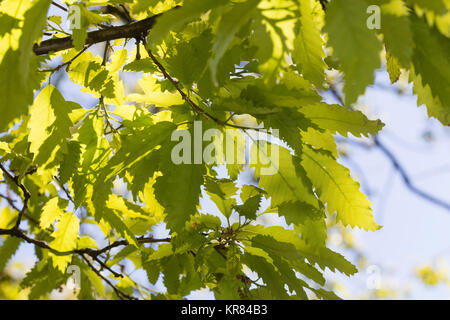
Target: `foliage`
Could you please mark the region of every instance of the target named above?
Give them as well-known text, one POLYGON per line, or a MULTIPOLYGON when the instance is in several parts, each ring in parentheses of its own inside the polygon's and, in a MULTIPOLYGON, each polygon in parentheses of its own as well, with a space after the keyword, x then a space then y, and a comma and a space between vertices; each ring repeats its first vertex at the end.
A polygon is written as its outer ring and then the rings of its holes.
POLYGON ((66 27, 68 11, 49 9, 49 0, 0 1, 0 110, 0 154, 3 207, 0 216, 0 235, 4 235, 0 251, 0 271, 24 242, 34 244, 38 262, 19 285, 29 289, 28 299, 44 298, 67 281, 66 267, 77 264, 81 271, 81 289, 75 293, 80 299, 111 298, 181 299, 197 289, 209 288, 217 299, 336 299, 323 277, 326 269, 352 276, 358 269, 343 256, 325 246, 330 217, 340 225, 374 231, 380 228, 373 219, 371 205, 346 167, 340 164, 333 134, 361 136, 376 135, 385 125, 379 120, 371 120, 351 107, 372 83, 385 55, 392 82, 408 71, 420 104, 425 104, 429 114, 446 125, 450 125, 449 1, 387 0, 368 1, 264 0, 168 0, 62 1, 63 8, 73 4, 79 8, 80 27, 66 27), (124 16, 136 20, 157 17, 145 34, 135 34, 136 42, 119 37, 93 46, 91 31, 115 32, 112 23, 123 23, 124 16), (195 139, 197 121, 206 129, 218 129, 220 136, 210 139, 212 145, 222 145, 233 128, 239 136, 231 143, 236 153, 231 156, 195 139), (66 100, 54 77, 63 72, 84 94, 97 100, 94 106, 66 100), (345 106, 325 103, 320 95, 325 89, 337 90, 326 81, 332 68, 342 73, 345 106), (170 137, 183 129, 194 151, 187 155, 188 163, 174 164, 171 155, 178 142, 170 137), (136 282, 121 266, 125 259, 136 269, 144 269, 151 285, 162 279, 166 291, 161 293, 136 282), (57 42, 68 35, 73 37, 73 48, 50 49, 43 55, 35 55, 32 48, 43 47, 49 37, 57 42), (380 5, 382 28, 374 31, 366 26, 368 4, 380 5), (272 213, 286 221, 280 226, 265 226, 259 217, 272 213), (209 146, 218 162, 196 161, 209 146), (154 238, 153 231, 163 224, 169 230, 169 238, 154 238), (130 74, 139 79, 139 87, 127 87, 122 78, 130 74), (243 172, 254 173, 254 182, 243 182, 243 172), (212 201, 218 210, 203 206, 206 200, 212 201), (272 175, 263 173, 268 167, 276 170, 272 175), (239 152, 248 160, 237 162, 239 152), (267 128, 267 135, 256 135, 267 128))

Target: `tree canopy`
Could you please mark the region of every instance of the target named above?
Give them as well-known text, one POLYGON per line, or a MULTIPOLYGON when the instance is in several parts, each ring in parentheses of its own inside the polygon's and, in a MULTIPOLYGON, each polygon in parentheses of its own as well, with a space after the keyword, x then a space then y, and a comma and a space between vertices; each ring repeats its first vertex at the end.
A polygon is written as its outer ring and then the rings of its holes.
POLYGON ((127 0, 0 1, 0 189, 2 209, 0 216, 0 273, 22 242, 34 245, 37 262, 20 283, 30 299, 44 298, 67 281, 75 265, 81 278, 76 295, 79 299, 180 299, 199 289, 209 288, 217 299, 339 299, 326 284, 325 269, 351 276, 359 270, 342 255, 327 247, 327 228, 334 224, 376 232, 380 227, 373 218, 371 204, 347 168, 340 163, 334 136, 375 137, 385 124, 353 108, 374 80, 374 72, 385 65, 393 84, 406 74, 418 99, 418 105, 425 105, 429 115, 450 126, 450 0, 127 0), (160 292, 135 281, 119 264, 126 258, 135 270, 144 269, 151 285, 162 279, 165 291, 160 292), (80 92, 80 101, 68 101, 60 81, 63 76, 80 92), (276 213, 284 222, 274 226, 261 223, 261 215, 276 213), (331 91, 342 103, 328 104, 322 93, 331 91), (154 237, 156 227, 166 226, 168 237, 154 237), (338 71, 339 79, 332 83, 332 71, 338 71), (85 95, 96 101, 86 106, 85 95))

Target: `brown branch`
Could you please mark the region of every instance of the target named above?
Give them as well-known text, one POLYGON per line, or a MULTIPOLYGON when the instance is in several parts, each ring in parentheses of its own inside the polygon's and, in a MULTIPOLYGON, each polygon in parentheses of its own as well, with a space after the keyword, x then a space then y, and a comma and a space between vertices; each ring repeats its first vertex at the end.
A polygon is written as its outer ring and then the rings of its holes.
POLYGON ((22 209, 20 210, 15 224, 12 230, 18 230, 24 214, 28 207, 28 202, 31 196, 30 192, 28 190, 25 186, 24 184, 19 182, 19 176, 16 176, 12 174, 0 163, 0 168, 6 176, 18 186, 21 190, 24 196, 22 209))
POLYGON ((64 193, 68 199, 69 200, 73 203, 75 204, 75 202, 69 191, 70 190, 67 190, 58 178, 57 176, 52 177, 54 178, 61 190, 63 190, 64 193))
MULTIPOLYGON (((101 249, 96 250, 92 250, 95 255, 99 255, 108 251, 109 251, 114 248, 120 246, 125 246, 130 244, 127 240, 119 240, 101 249)), ((139 237, 135 239, 137 240, 137 242, 142 244, 149 243, 169 242, 172 240, 169 238, 156 239, 152 237, 139 237)))
POLYGON ((124 21, 124 22, 129 23, 133 22, 133 20, 130 15, 128 11, 124 5, 121 5, 122 10, 112 5, 107 5, 101 9, 103 13, 110 14, 112 14, 124 21))
MULTIPOLYGON (((60 256, 76 254, 86 254, 94 258, 101 254, 106 252, 116 247, 129 245, 129 242, 126 240, 119 240, 101 249, 94 249, 88 248, 80 249, 76 249, 69 251, 59 251, 53 248, 45 241, 32 238, 26 235, 24 231, 16 228, 9 229, 0 229, 0 235, 7 235, 16 237, 21 238, 27 242, 35 245, 44 249, 48 249, 50 251, 54 254, 60 256)), ((158 239, 151 237, 137 237, 137 242, 142 244, 147 243, 171 242, 171 238, 166 238, 158 239)))
POLYGON ((328 4, 328 0, 320 0, 320 4, 321 4, 323 10, 326 11, 326 5, 328 4))
POLYGON ((123 278, 123 275, 119 273, 118 273, 104 263, 101 259, 97 256, 93 258, 95 261, 99 263, 102 269, 100 270, 105 269, 112 273, 115 277, 122 278, 123 278))
MULTIPOLYGON (((15 204, 16 200, 15 200, 10 197, 6 195, 0 194, 0 198, 1 198, 5 199, 8 203, 10 207, 19 212, 22 210, 15 204)), ((24 218, 25 217, 35 225, 39 225, 38 221, 25 212, 24 214, 24 218)))
POLYGON ((103 280, 112 288, 118 297, 122 300, 126 299, 131 300, 137 300, 137 298, 133 297, 122 291, 114 285, 111 281, 101 274, 101 272, 95 268, 89 260, 90 259, 86 258, 83 254, 80 254, 80 255, 89 267, 103 280))
MULTIPOLYGON (((100 254, 107 252, 116 247, 129 244, 128 240, 119 240, 101 249, 96 250, 88 248, 75 250, 64 252, 58 251, 52 248, 47 242, 29 237, 25 232, 15 227, 8 229, 0 229, 0 235, 7 235, 20 238, 31 244, 50 251, 57 256, 77 254, 81 256, 92 270, 113 289, 120 299, 125 299, 136 300, 138 299, 125 293, 118 289, 114 284, 101 274, 101 270, 97 270, 84 255, 88 255, 101 266, 101 268, 107 270, 116 277, 124 278, 122 274, 116 272, 99 258, 100 254)), ((171 238, 157 239, 150 237, 145 237, 143 236, 136 239, 138 243, 146 243, 171 242, 171 238)))
MULTIPOLYGON (((146 34, 153 26, 157 18, 163 14, 159 14, 148 18, 128 24, 120 26, 112 27, 102 30, 98 30, 87 33, 86 45, 91 45, 102 42, 125 38, 139 38, 144 34, 146 34)), ((69 36, 64 38, 56 38, 43 41, 39 44, 34 44, 33 50, 36 55, 44 55, 49 53, 68 49, 73 47, 72 38, 73 37, 69 36)), ((178 8, 180 6, 176 6, 168 11, 178 8)))
POLYGON ((68 12, 68 9, 67 9, 61 5, 57 3, 54 1, 53 0, 51 4, 66 12, 68 12))

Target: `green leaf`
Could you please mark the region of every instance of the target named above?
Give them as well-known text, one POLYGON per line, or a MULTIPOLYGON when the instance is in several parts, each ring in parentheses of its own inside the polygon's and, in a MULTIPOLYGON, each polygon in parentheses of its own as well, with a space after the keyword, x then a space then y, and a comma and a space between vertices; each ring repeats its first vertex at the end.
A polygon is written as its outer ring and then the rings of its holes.
POLYGON ((301 154, 302 144, 301 138, 301 134, 300 130, 306 131, 310 126, 314 126, 313 123, 300 112, 295 109, 289 108, 280 108, 282 109, 272 115, 259 117, 259 119, 263 120, 266 127, 276 129, 278 130, 279 137, 288 144, 291 148, 295 150, 295 154, 297 155, 301 154))
POLYGON ((216 37, 212 49, 213 56, 209 64, 211 72, 212 80, 217 86, 217 67, 219 63, 236 34, 239 30, 250 18, 259 3, 259 0, 249 0, 243 3, 234 4, 232 8, 222 16, 216 32, 216 37))
MULTIPOLYGON (((97 186, 100 187, 103 182, 110 179, 128 169, 142 160, 151 153, 154 148, 168 141, 172 133, 177 127, 172 123, 163 121, 148 127, 141 131, 132 132, 130 135, 122 137, 122 148, 108 161, 108 165, 103 169, 101 174, 97 181, 97 186)), ((148 173, 153 175, 153 170, 148 173)), ((170 158, 170 152, 167 156, 170 158)), ((149 176, 146 181, 151 177, 149 176)))
POLYGON ((318 130, 312 128, 308 128, 307 132, 302 132, 302 139, 303 143, 306 143, 316 149, 320 149, 329 152, 334 158, 338 158, 338 152, 336 143, 334 138, 330 131, 326 130, 322 132, 318 130))
POLYGON ((447 12, 448 12, 449 8, 448 8, 443 0, 432 0, 434 1, 426 0, 406 0, 409 4, 414 5, 416 5, 424 9, 432 11, 436 13, 437 14, 443 14, 447 12))
POLYGON ((214 291, 214 295, 217 300, 237 300, 241 298, 239 295, 240 284, 241 284, 239 280, 234 277, 228 275, 224 275, 219 281, 217 286, 214 291))
POLYGON ((163 175, 157 178, 154 186, 156 199, 164 208, 167 215, 165 219, 167 223, 167 227, 172 231, 179 231, 185 228, 185 224, 196 211, 196 208, 199 202, 200 188, 203 183, 203 176, 206 171, 204 165, 190 164, 185 164, 175 165, 170 160, 162 165, 163 175))
POLYGON ((62 206, 62 204, 59 197, 53 197, 53 198, 47 201, 44 206, 43 206, 41 215, 39 221, 40 219, 39 225, 42 229, 46 229, 50 227, 56 219, 64 213, 62 206))
POLYGON ((394 56, 387 52, 386 55, 386 67, 392 84, 393 84, 399 80, 401 73, 400 65, 399 64, 398 59, 394 56))
POLYGON ((336 162, 336 160, 324 154, 315 151, 308 147, 304 147, 302 157, 302 165, 305 169, 307 174, 314 186, 319 197, 322 202, 327 204, 327 211, 331 214, 337 211, 337 220, 342 222, 345 226, 349 225, 353 227, 357 226, 366 230, 374 231, 380 228, 375 222, 372 214, 371 203, 364 194, 359 191, 359 183, 355 182, 351 177, 348 169, 336 162))
POLYGON ((11 32, 13 29, 18 28, 20 20, 17 19, 9 15, 4 13, 0 13, 0 22, 1 20, 0 29, 0 37, 2 37, 6 34, 11 32))
MULTIPOLYGON (((419 18, 415 15, 410 16, 413 32, 414 40, 417 45, 415 47, 412 60, 415 74, 420 75, 422 83, 417 86, 416 91, 420 92, 420 87, 425 88, 428 86, 431 91, 432 97, 437 98, 445 109, 444 115, 440 116, 439 118, 444 124, 448 124, 443 120, 447 118, 450 111, 450 85, 450 61, 447 53, 450 52, 450 39, 440 34, 435 27, 429 28, 424 18, 419 18)), ((435 114, 439 114, 438 113, 431 111, 435 114)))
POLYGON ((85 44, 87 37, 87 32, 88 28, 92 25, 96 25, 101 23, 108 22, 112 19, 110 15, 102 15, 92 10, 88 10, 84 3, 73 3, 74 8, 69 11, 68 21, 74 22, 71 24, 72 34, 72 42, 76 50, 81 50, 85 44))
POLYGON ((0 272, 4 273, 3 272, 4 268, 5 268, 7 263, 14 255, 18 249, 23 239, 14 237, 8 237, 3 243, 1 247, 0 248, 0 272))
POLYGON ((305 78, 310 81, 319 88, 322 88, 325 77, 324 71, 327 67, 323 59, 325 58, 325 53, 323 49, 324 43, 320 33, 321 31, 314 17, 314 7, 318 3, 314 0, 299 1, 301 16, 299 20, 298 32, 294 41, 294 50, 292 54, 293 61, 297 64, 297 69, 305 78))
POLYGON ((59 170, 59 180, 62 185, 69 181, 72 176, 76 173, 80 164, 81 154, 81 148, 80 144, 76 141, 70 141, 67 145, 68 148, 67 153, 64 154, 62 158, 59 170))
MULTIPOLYGON (((15 19, 24 20, 19 35, 15 32, 4 36, 2 40, 1 52, 0 57, 1 61, 0 70, 0 90, 2 115, 0 118, 0 131, 4 131, 10 122, 25 113, 28 106, 33 102, 33 90, 40 88, 40 83, 45 76, 43 73, 35 72, 42 58, 36 57, 33 53, 32 48, 35 42, 41 33, 45 22, 47 10, 51 0, 37 0, 32 3, 12 2, 5 3, 2 11, 6 9, 5 13, 15 19)), ((5 16, 3 16, 0 24, 7 30, 15 26, 15 22, 5 16)))
POLYGON ((234 209, 242 216, 246 217, 247 219, 254 220, 256 219, 256 214, 260 207, 260 204, 262 199, 262 195, 257 195, 247 199, 242 205, 238 205, 234 206, 234 209))
MULTIPOLYGON (((307 258, 311 264, 317 263, 321 269, 329 268, 332 271, 339 270, 347 275, 351 275, 357 273, 357 268, 349 262, 340 254, 332 251, 325 247, 316 247, 308 245, 295 231, 282 228, 284 227, 277 226, 265 227, 261 225, 256 225, 254 226, 250 225, 244 228, 250 232, 244 234, 251 238, 258 234, 270 236, 281 242, 292 243, 303 257, 307 258)), ((297 268, 301 267, 300 272, 305 272, 305 265, 300 265, 296 262, 295 267, 297 268)), ((309 269, 307 274, 311 273, 310 267, 309 269)))
POLYGON ((300 233, 302 238, 305 242, 305 243, 313 248, 317 249, 320 247, 326 247, 327 231, 326 224, 324 219, 310 218, 306 218, 302 223, 295 226, 294 228, 296 232, 300 233))
POLYGON ((208 231, 209 230, 217 230, 221 225, 221 221, 219 217, 213 215, 207 214, 196 214, 191 218, 191 222, 194 228, 199 231, 202 230, 208 231))
POLYGON ((403 1, 399 0, 394 0, 386 4, 382 4, 381 9, 382 13, 381 18, 381 31, 384 36, 384 41, 387 51, 398 59, 399 64, 405 68, 409 67, 414 47, 412 33, 410 27, 410 21, 408 15, 408 10, 403 1))
POLYGON ((166 258, 167 262, 163 265, 164 279, 164 284, 167 288, 167 292, 170 294, 176 294, 185 295, 191 291, 200 288, 199 286, 200 284, 198 274, 194 271, 193 260, 193 256, 183 255, 173 255, 170 257, 166 258))
POLYGON ((111 228, 115 229, 120 236, 125 238, 129 243, 137 247, 139 246, 139 245, 134 235, 131 231, 123 221, 119 214, 115 212, 115 211, 108 208, 104 208, 101 213, 101 217, 111 226, 111 228))
POLYGON ((211 199, 217 206, 220 211, 228 218, 231 216, 232 210, 236 203, 236 199, 230 197, 235 195, 238 189, 236 186, 234 181, 228 179, 214 180, 208 177, 205 181, 205 186, 207 194, 209 195, 211 199))
POLYGON ((300 259, 301 257, 299 253, 293 244, 284 242, 277 241, 277 240, 270 236, 262 235, 257 235, 251 239, 252 246, 256 248, 260 248, 262 250, 266 252, 271 256, 279 256, 289 260, 294 261, 300 259))
POLYGON ((265 190, 271 197, 271 202, 272 206, 277 206, 284 202, 297 201, 303 201, 315 207, 319 207, 318 202, 312 191, 311 185, 304 171, 293 162, 299 162, 300 160, 290 154, 288 150, 282 147, 271 145, 278 149, 278 159, 276 151, 271 154, 266 154, 268 148, 264 147, 267 143, 263 143, 260 150, 256 144, 252 145, 251 156, 253 165, 256 169, 254 174, 261 179, 259 186, 265 190), (269 174, 264 174, 263 169, 267 169, 269 174))
POLYGON ((51 3, 51 0, 37 0, 33 2, 33 6, 24 13, 24 23, 22 27, 22 35, 19 41, 19 50, 20 60, 19 67, 23 82, 27 81, 30 70, 34 72, 30 67, 30 63, 33 53, 33 46, 35 41, 41 34, 46 22, 47 14, 48 9, 51 3))
POLYGON ((434 117, 438 119, 442 124, 446 125, 450 125, 450 108, 448 105, 447 107, 442 104, 439 98, 433 96, 429 85, 424 86, 421 76, 415 73, 414 67, 412 66, 409 72, 409 78, 414 84, 413 88, 413 92, 418 95, 417 106, 426 105, 429 117, 434 117))
POLYGON ((68 275, 58 270, 53 267, 51 263, 48 259, 44 259, 39 262, 33 267, 31 271, 27 273, 21 284, 22 287, 26 288, 30 287, 31 289, 27 299, 34 300, 43 297, 51 293, 51 291, 67 281, 68 275))
POLYGON ((333 132, 337 132, 347 138, 349 132, 358 137, 363 136, 376 135, 385 125, 379 120, 368 120, 366 116, 360 111, 351 111, 339 105, 331 105, 323 103, 306 106, 300 108, 300 111, 310 120, 321 128, 333 132))
POLYGON ((206 0, 202 1, 194 0, 188 0, 184 2, 182 7, 170 10, 157 19, 156 23, 150 31, 148 37, 152 44, 157 44, 171 31, 175 31, 184 25, 200 17, 200 15, 211 9, 224 5, 229 1, 225 0, 206 0))
POLYGON ((96 60, 90 52, 85 52, 83 55, 84 59, 76 60, 77 62, 71 66, 70 70, 68 73, 71 80, 75 83, 84 86, 88 92, 103 96, 107 98, 115 98, 115 89, 116 84, 106 68, 100 62, 96 60))
POLYGON ((268 31, 267 26, 263 21, 264 19, 261 14, 256 14, 253 27, 254 32, 252 41, 258 48, 257 53, 256 51, 255 56, 261 64, 265 62, 272 57, 273 49, 273 44, 270 32, 268 31))
POLYGON ((150 283, 155 284, 159 278, 160 272, 161 272, 159 262, 157 261, 150 261, 148 262, 144 262, 142 263, 143 267, 147 274, 148 279, 150 283))
POLYGON ((57 89, 51 85, 47 85, 39 94, 30 108, 30 119, 28 125, 30 132, 28 138, 30 145, 30 150, 34 155, 34 162, 39 165, 49 162, 58 150, 66 151, 67 143, 67 138, 71 136, 70 129, 72 125, 69 115, 74 105, 65 101, 63 97, 57 89))
MULTIPOLYGON (((52 233, 52 237, 55 239, 48 245, 54 249, 61 252, 65 252, 70 251, 75 249, 77 245, 78 234, 80 225, 78 218, 71 212, 67 212, 62 215, 60 219, 56 225, 57 230, 52 233)), ((60 255, 51 254, 53 262, 53 266, 59 270, 64 273, 68 264, 70 263, 71 259, 71 255, 66 255, 58 256, 60 255)))
POLYGON ((319 289, 313 288, 308 288, 310 289, 315 293, 317 297, 322 299, 325 300, 343 300, 338 296, 333 292, 320 288, 319 289))
POLYGON ((296 225, 304 224, 307 221, 311 219, 313 220, 322 219, 325 217, 323 211, 318 209, 310 204, 300 201, 296 201, 294 202, 285 202, 279 205, 278 212, 279 216, 284 216, 286 220, 286 223, 290 224, 292 223, 296 225))
POLYGON ((325 30, 329 36, 328 44, 333 48, 333 54, 340 60, 345 81, 344 91, 345 95, 345 101, 348 106, 355 103, 360 95, 365 93, 366 87, 374 82, 374 71, 380 67, 380 59, 379 54, 381 50, 381 44, 374 31, 367 28, 366 21, 367 17, 366 12, 367 7, 362 0, 348 0, 346 1, 332 1, 327 5, 326 22, 325 30))
POLYGON ((287 299, 288 295, 284 287, 284 281, 282 281, 280 273, 276 271, 273 265, 268 262, 263 258, 249 253, 245 253, 242 257, 241 260, 243 264, 247 265, 250 269, 258 274, 266 284, 268 289, 275 298, 280 299, 287 299))
POLYGON ((212 37, 211 31, 207 30, 198 37, 193 38, 188 42, 181 42, 176 46, 177 54, 167 59, 168 67, 170 74, 176 76, 180 81, 189 88, 194 82, 198 82, 203 74, 210 56, 210 52, 212 37))
MULTIPOLYGON (((9 49, 4 55, 0 65, 0 83, 3 83, 0 87, 0 96, 3 97, 0 103, 2 114, 0 118, 0 131, 4 131, 13 120, 18 118, 26 112, 29 105, 33 103, 33 91, 39 88, 44 75, 43 73, 35 72, 31 72, 27 78, 23 78, 23 75, 18 67, 22 63, 19 52, 9 49), (9 107, 14 105, 14 108, 9 107)), ((40 57, 32 56, 29 63, 30 65, 28 69, 35 70, 39 67, 40 57)))
POLYGON ((153 73, 157 71, 157 67, 156 66, 150 58, 143 58, 145 59, 135 60, 127 64, 123 67, 123 71, 132 71, 136 72, 153 73))

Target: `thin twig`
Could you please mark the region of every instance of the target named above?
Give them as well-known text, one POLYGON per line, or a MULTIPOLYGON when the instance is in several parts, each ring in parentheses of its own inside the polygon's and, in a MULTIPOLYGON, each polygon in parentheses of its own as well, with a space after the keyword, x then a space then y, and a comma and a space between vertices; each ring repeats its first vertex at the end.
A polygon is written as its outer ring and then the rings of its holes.
MULTIPOLYGON (((166 79, 170 81, 175 88, 179 93, 183 99, 184 100, 189 103, 193 110, 198 112, 208 118, 219 124, 223 125, 224 123, 218 119, 211 115, 201 108, 181 89, 177 80, 170 76, 164 67, 153 54, 149 48, 146 48, 148 54, 150 58, 155 64, 166 79)), ((145 40, 143 40, 143 44, 146 45, 145 40)))
MULTIPOLYGON (((164 67, 153 54, 150 49, 146 47, 147 52, 150 58, 155 64, 166 79, 169 80, 185 101, 189 103, 192 108, 194 112, 197 112, 208 118, 212 120, 216 123, 222 126, 227 126, 232 127, 237 129, 248 130, 264 130, 261 128, 255 128, 236 125, 232 124, 227 121, 222 121, 207 112, 196 104, 180 87, 178 81, 169 75, 167 71, 164 67)), ((143 40, 143 44, 146 45, 145 40, 143 40)))
POLYGON ((59 4, 54 1, 53 0, 51 4, 66 12, 68 12, 68 10, 66 8, 59 4))
POLYGON ((22 208, 19 212, 16 222, 12 230, 18 230, 24 214, 28 207, 28 202, 31 196, 31 194, 28 190, 24 184, 19 182, 19 176, 16 176, 12 174, 0 163, 0 168, 6 176, 16 184, 21 190, 23 194, 24 199, 23 200, 23 204, 22 208))
POLYGON ((112 288, 118 297, 122 300, 126 299, 131 300, 137 300, 137 298, 133 297, 122 291, 114 285, 111 281, 101 274, 101 272, 95 268, 89 260, 90 259, 86 258, 83 254, 80 255, 82 258, 91 269, 103 280, 112 288))
MULTIPOLYGON (((10 197, 6 195, 0 194, 0 198, 1 198, 5 199, 8 203, 10 207, 19 212, 22 210, 15 204, 16 200, 15 200, 10 197)), ((38 221, 25 212, 24 215, 27 219, 35 225, 39 225, 38 221)))
POLYGON ((374 143, 378 148, 382 151, 391 162, 393 166, 397 171, 400 175, 406 187, 411 191, 417 195, 428 201, 449 211, 450 211, 450 203, 446 203, 446 202, 433 196, 418 188, 413 184, 409 176, 409 175, 392 152, 382 143, 378 137, 373 137, 374 143))
POLYGON ((56 67, 52 69, 47 69, 39 70, 39 72, 55 72, 66 66, 70 66, 75 60, 76 59, 90 47, 92 45, 88 45, 86 46, 72 58, 68 61, 64 63, 59 65, 56 67))
POLYGON ((103 268, 107 270, 112 273, 115 277, 118 277, 123 278, 123 275, 119 273, 116 272, 109 267, 102 261, 101 260, 101 259, 97 257, 99 256, 95 256, 93 259, 98 262, 101 266, 103 268))
POLYGON ((70 200, 72 203, 76 203, 75 202, 69 191, 70 190, 67 190, 58 178, 57 176, 54 176, 54 178, 56 181, 58 185, 61 189, 62 190, 63 190, 69 201, 70 200))

